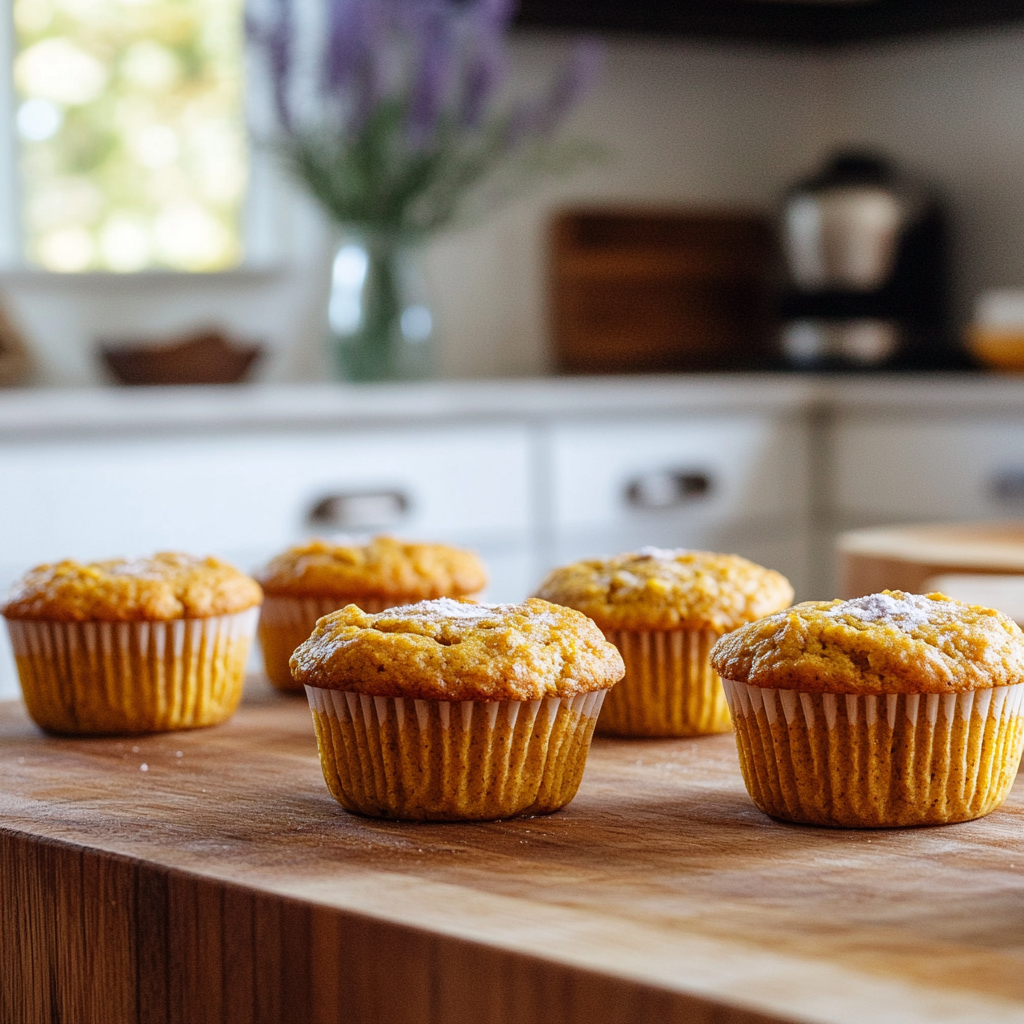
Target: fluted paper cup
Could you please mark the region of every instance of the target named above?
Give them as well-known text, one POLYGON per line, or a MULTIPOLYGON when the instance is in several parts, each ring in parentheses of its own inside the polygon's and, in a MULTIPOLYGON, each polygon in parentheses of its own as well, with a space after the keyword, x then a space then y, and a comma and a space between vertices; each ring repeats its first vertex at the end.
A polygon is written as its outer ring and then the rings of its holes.
POLYGON ((794 822, 847 827, 888 827, 938 824, 969 820, 989 813, 1004 800, 1013 783, 1024 745, 1024 683, 952 694, 913 694, 867 695, 812 693, 754 687, 742 682, 723 680, 733 717, 743 777, 753 802, 767 814, 794 822))
POLYGON ((609 692, 597 728, 598 734, 637 737, 686 737, 730 731, 729 711, 719 677, 710 665, 709 653, 722 633, 712 629, 684 629, 671 630, 604 630, 606 638, 618 648, 626 667, 625 677, 609 692))
POLYGON ((311 636, 318 619, 353 603, 367 613, 376 613, 407 603, 408 599, 355 596, 350 598, 308 598, 284 596, 265 596, 258 623, 258 635, 266 673, 272 684, 280 690, 301 693, 304 687, 292 679, 289 666, 290 657, 298 646, 311 636))
POLYGON ((30 716, 41 728, 60 734, 106 734, 162 731, 213 725, 228 719, 241 699, 247 654, 255 630, 258 607, 236 613, 205 618, 134 622, 73 622, 7 620, 23 695, 30 716))
POLYGON ((322 768, 330 793, 345 809, 370 816, 414 820, 485 820, 552 812, 571 802, 580 784, 595 723, 606 691, 599 690, 569 698, 552 697, 528 701, 442 701, 370 696, 344 691, 306 686, 318 741, 322 768))

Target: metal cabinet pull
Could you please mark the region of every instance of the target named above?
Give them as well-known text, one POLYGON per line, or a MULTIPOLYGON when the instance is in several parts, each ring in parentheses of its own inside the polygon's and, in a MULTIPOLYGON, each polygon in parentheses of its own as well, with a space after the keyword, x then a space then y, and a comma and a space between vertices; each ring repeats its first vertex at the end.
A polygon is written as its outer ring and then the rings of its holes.
POLYGON ((327 495, 314 502, 307 513, 306 522, 309 527, 323 530, 340 531, 387 527, 397 524, 407 516, 412 504, 407 495, 399 491, 366 491, 362 492, 346 492, 327 495))
POLYGON ((994 499, 1000 504, 1017 506, 1024 505, 1024 469, 1012 469, 997 472, 990 482, 990 491, 994 499))
POLYGON ((713 479, 707 472, 687 470, 665 470, 643 474, 628 482, 624 491, 624 501, 632 508, 648 510, 672 508, 704 499, 713 491, 713 479))

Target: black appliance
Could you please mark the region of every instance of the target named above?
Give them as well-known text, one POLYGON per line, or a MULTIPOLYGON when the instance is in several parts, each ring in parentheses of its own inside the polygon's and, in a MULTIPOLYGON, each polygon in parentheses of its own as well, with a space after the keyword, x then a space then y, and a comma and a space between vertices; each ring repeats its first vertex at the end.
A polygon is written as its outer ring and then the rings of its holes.
POLYGON ((926 367, 944 365, 950 358, 947 306, 947 229, 943 205, 934 191, 874 154, 842 153, 833 157, 819 174, 794 186, 785 196, 780 228, 787 280, 781 299, 781 352, 790 365, 811 368, 926 367))

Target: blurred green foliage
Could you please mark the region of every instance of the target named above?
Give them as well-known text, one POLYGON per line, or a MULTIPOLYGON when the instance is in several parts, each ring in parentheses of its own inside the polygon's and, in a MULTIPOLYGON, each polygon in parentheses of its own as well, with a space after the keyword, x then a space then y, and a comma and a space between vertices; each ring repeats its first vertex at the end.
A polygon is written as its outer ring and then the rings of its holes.
POLYGON ((243 49, 242 0, 14 0, 17 51, 13 68, 17 92, 25 249, 30 262, 60 271, 99 269, 126 271, 158 267, 192 271, 218 270, 236 264, 242 256, 239 219, 246 186, 248 161, 243 108, 243 49))

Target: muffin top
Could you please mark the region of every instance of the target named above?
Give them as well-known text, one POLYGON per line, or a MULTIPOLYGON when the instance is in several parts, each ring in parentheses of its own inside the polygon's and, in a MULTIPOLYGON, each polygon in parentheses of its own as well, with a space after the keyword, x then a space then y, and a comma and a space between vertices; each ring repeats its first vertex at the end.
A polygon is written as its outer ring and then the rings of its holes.
POLYGON ((16 583, 0 606, 0 614, 9 619, 64 621, 144 621, 201 618, 237 612, 262 603, 262 592, 256 581, 215 557, 199 558, 179 553, 163 552, 147 558, 110 560, 85 564, 70 560, 36 566, 16 583))
POLYGON ((606 629, 642 629, 709 628, 727 631, 789 605, 794 595, 788 580, 776 571, 766 569, 740 556, 679 549, 644 548, 637 552, 581 561, 552 570, 537 590, 536 596, 580 610, 606 629))
POLYGON ((590 619, 576 611, 533 598, 519 604, 480 604, 443 598, 367 614, 353 604, 320 619, 311 637, 297 648, 290 661, 293 677, 300 683, 373 695, 452 701, 475 700, 528 700, 546 697, 565 697, 611 686, 625 674, 621 656, 590 619))
POLYGON ((378 536, 363 544, 345 544, 316 540, 290 549, 274 558, 257 576, 266 593, 273 596, 350 598, 359 597, 402 598, 410 600, 465 596, 479 592, 487 584, 487 574, 481 559, 473 552, 441 544, 404 542, 388 536, 378 536))
POLYGON ((721 638, 712 650, 711 663, 720 676, 760 687, 816 692, 863 694, 916 693, 952 693, 1024 682, 1024 632, 1000 611, 958 602, 938 592, 924 596, 895 591, 884 592, 847 601, 807 602, 749 624, 721 638))

